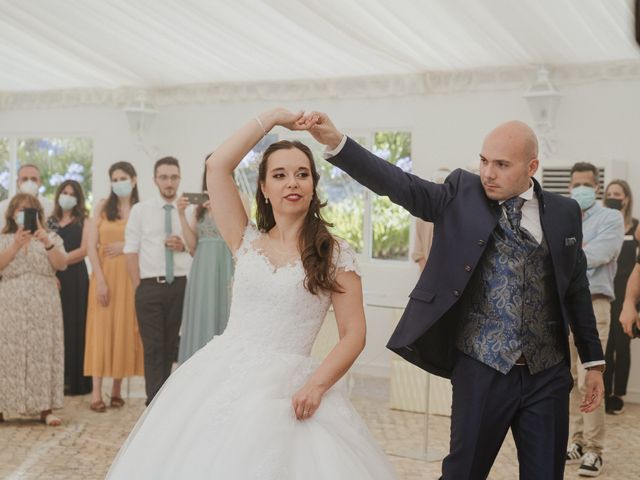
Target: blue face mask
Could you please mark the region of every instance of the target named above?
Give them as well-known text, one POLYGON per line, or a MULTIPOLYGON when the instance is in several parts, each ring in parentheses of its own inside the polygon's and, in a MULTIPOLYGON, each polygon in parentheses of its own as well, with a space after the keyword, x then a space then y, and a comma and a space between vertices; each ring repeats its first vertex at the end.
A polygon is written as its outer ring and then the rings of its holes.
POLYGON ((17 212, 15 220, 17 225, 22 226, 24 225, 24 211, 20 211, 18 212, 17 212))
POLYGON ((596 198, 596 192, 595 188, 588 186, 581 185, 581 186, 576 187, 571 190, 571 198, 577 201, 582 211, 589 209, 595 202, 596 198))
POLYGON ((123 180, 116 182, 112 182, 112 191, 119 197, 126 197, 130 195, 133 189, 132 185, 131 180, 123 180))
POLYGON ((76 197, 69 195, 65 194, 61 194, 58 198, 58 203, 60 207, 61 207, 63 211, 67 211, 70 210, 77 205, 77 201, 76 197))

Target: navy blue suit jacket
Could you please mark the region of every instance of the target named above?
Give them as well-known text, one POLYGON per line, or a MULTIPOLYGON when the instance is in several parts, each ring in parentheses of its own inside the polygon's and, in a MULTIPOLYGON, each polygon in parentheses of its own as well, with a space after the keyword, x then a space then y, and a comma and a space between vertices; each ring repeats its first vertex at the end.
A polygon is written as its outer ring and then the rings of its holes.
MULTIPOLYGON (((397 327, 388 343, 387 347, 417 366, 434 374, 450 378, 456 357, 455 336, 461 302, 467 285, 477 266, 501 214, 501 207, 485 195, 479 176, 459 169, 451 173, 443 185, 421 179, 379 158, 349 138, 340 153, 328 160, 375 193, 386 196, 415 216, 434 223, 434 236, 429 258, 397 327)), ((586 272, 586 260, 582 247, 582 216, 578 205, 574 200, 543 190, 534 178, 536 194, 539 200, 541 225, 551 253, 565 336, 566 360, 570 361, 568 350, 568 335, 571 328, 582 363, 604 359, 601 343, 598 336, 586 272)))

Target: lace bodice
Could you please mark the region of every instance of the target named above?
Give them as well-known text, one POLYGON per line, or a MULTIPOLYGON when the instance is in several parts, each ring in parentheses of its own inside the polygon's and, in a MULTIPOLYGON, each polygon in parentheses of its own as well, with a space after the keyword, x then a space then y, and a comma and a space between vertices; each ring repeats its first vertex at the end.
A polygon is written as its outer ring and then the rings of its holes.
MULTIPOLYGON (((236 254, 236 265, 230 316, 228 326, 225 334, 241 336, 247 340, 262 345, 267 350, 304 355, 309 355, 316 336, 323 322, 331 302, 330 292, 313 295, 302 286, 306 274, 300 260, 285 266, 275 267, 264 253, 255 245, 261 234, 251 222, 247 227, 242 243, 236 254)), ((345 241, 339 240, 334 259, 337 271, 353 271, 360 275, 354 252, 345 241)))

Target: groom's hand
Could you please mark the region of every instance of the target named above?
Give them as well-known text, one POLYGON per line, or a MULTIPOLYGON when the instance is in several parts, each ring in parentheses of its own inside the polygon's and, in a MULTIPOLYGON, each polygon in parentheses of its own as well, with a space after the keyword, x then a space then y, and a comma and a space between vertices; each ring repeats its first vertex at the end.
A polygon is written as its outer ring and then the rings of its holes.
POLYGON ((340 143, 343 137, 343 135, 334 125, 326 113, 313 111, 305 115, 299 122, 299 124, 309 131, 314 138, 320 143, 328 147, 329 151, 335 149, 340 143))

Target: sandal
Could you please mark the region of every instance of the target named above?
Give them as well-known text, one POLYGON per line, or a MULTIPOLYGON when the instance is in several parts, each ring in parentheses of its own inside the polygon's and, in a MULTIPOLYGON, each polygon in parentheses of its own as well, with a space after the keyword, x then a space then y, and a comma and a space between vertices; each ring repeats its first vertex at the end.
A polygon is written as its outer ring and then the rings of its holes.
POLYGON ((113 396, 110 401, 110 407, 117 408, 123 407, 125 404, 125 402, 121 397, 113 396))
POLYGON ((90 405, 90 409, 95 412, 102 413, 106 411, 106 407, 105 403, 101 400, 97 400, 99 401, 93 402, 90 405))
POLYGON ((61 426, 62 424, 62 420, 58 417, 52 413, 47 413, 43 418, 41 415, 41 421, 47 426, 61 426))

